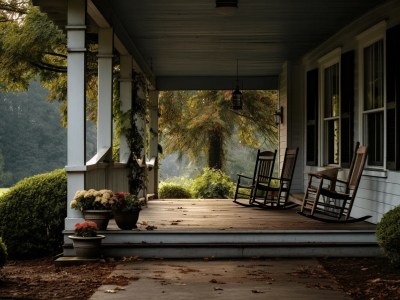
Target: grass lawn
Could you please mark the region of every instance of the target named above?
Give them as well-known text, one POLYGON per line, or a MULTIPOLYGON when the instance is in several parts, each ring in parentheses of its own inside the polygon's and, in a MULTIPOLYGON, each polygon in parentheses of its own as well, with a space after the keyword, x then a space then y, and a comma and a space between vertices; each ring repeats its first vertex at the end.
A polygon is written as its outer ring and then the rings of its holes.
POLYGON ((0 195, 1 195, 9 190, 9 188, 0 188, 0 195))

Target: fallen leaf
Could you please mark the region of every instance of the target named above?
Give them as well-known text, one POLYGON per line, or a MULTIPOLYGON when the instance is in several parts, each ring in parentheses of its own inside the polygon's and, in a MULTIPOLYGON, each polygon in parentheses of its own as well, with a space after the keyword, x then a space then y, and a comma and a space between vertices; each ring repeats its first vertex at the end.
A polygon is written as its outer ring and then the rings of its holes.
POLYGON ((221 284, 227 284, 225 282, 216 280, 217 279, 212 279, 208 282, 212 283, 221 284))

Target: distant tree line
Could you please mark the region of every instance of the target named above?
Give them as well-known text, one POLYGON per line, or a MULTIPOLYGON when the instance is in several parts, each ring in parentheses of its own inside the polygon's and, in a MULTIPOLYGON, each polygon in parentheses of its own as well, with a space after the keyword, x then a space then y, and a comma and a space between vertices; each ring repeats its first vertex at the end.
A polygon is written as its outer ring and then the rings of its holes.
MULTIPOLYGON (((61 125, 60 106, 61 104, 57 102, 50 102, 46 100, 48 91, 42 87, 38 81, 32 81, 29 86, 27 92, 14 92, 8 93, 0 91, 0 187, 10 187, 23 178, 65 167, 67 162, 67 129, 61 125)), ((90 121, 87 125, 87 159, 93 156, 96 150, 96 129, 94 123, 90 121)))

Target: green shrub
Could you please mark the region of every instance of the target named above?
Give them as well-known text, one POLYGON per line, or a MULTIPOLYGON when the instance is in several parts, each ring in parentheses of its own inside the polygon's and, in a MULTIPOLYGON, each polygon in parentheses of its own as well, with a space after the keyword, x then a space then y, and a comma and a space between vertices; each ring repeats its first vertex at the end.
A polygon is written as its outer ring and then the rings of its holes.
POLYGON ((0 268, 1 268, 5 265, 7 258, 7 250, 6 246, 3 242, 1 236, 0 239, 0 268))
POLYGON ((393 264, 400 267, 400 205, 385 214, 377 226, 376 233, 377 238, 378 242, 384 253, 390 260, 393 264))
POLYGON ((192 190, 193 188, 193 193, 196 198, 203 198, 210 199, 214 198, 221 199, 232 198, 234 191, 234 185, 231 181, 229 176, 223 173, 222 171, 210 168, 204 168, 202 174, 197 176, 193 181, 192 190))
POLYGON ((67 211, 67 185, 66 174, 64 170, 56 170, 49 173, 37 175, 27 178, 19 182, 0 198, 0 234, 7 245, 9 256, 15 258, 28 258, 45 256, 61 250, 63 242, 63 237, 62 232, 64 228, 64 221, 67 211))
POLYGON ((162 183, 160 184, 159 193, 159 198, 164 199, 188 199, 192 198, 190 191, 186 188, 175 183, 167 182, 169 183, 162 183))

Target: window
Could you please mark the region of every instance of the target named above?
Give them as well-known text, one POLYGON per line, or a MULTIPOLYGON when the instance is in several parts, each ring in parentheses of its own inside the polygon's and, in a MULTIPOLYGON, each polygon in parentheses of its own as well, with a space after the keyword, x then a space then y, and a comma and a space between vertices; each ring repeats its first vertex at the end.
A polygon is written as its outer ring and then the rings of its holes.
POLYGON ((359 73, 360 117, 360 136, 363 144, 368 146, 368 151, 367 166, 371 167, 382 168, 386 168, 386 162, 384 161, 386 148, 386 111, 385 62, 385 42, 386 22, 382 21, 359 35, 357 38, 359 41, 359 73))
POLYGON ((320 122, 321 126, 320 139, 320 145, 322 150, 321 165, 340 165, 340 116, 341 112, 340 105, 340 66, 341 48, 336 48, 318 60, 320 71, 320 83, 321 87, 320 98, 321 107, 320 114, 321 118, 320 122))
POLYGON ((362 49, 363 51, 363 94, 364 98, 363 105, 363 129, 364 135, 363 139, 365 144, 369 145, 368 165, 373 166, 383 166, 384 143, 384 75, 384 43, 382 39, 362 49))
POLYGON ((324 117, 323 122, 324 134, 323 138, 324 142, 324 165, 333 164, 339 164, 339 158, 340 140, 339 136, 340 132, 339 126, 340 122, 339 91, 339 63, 335 63, 335 64, 324 69, 323 76, 324 76, 323 85, 323 97, 324 117))

